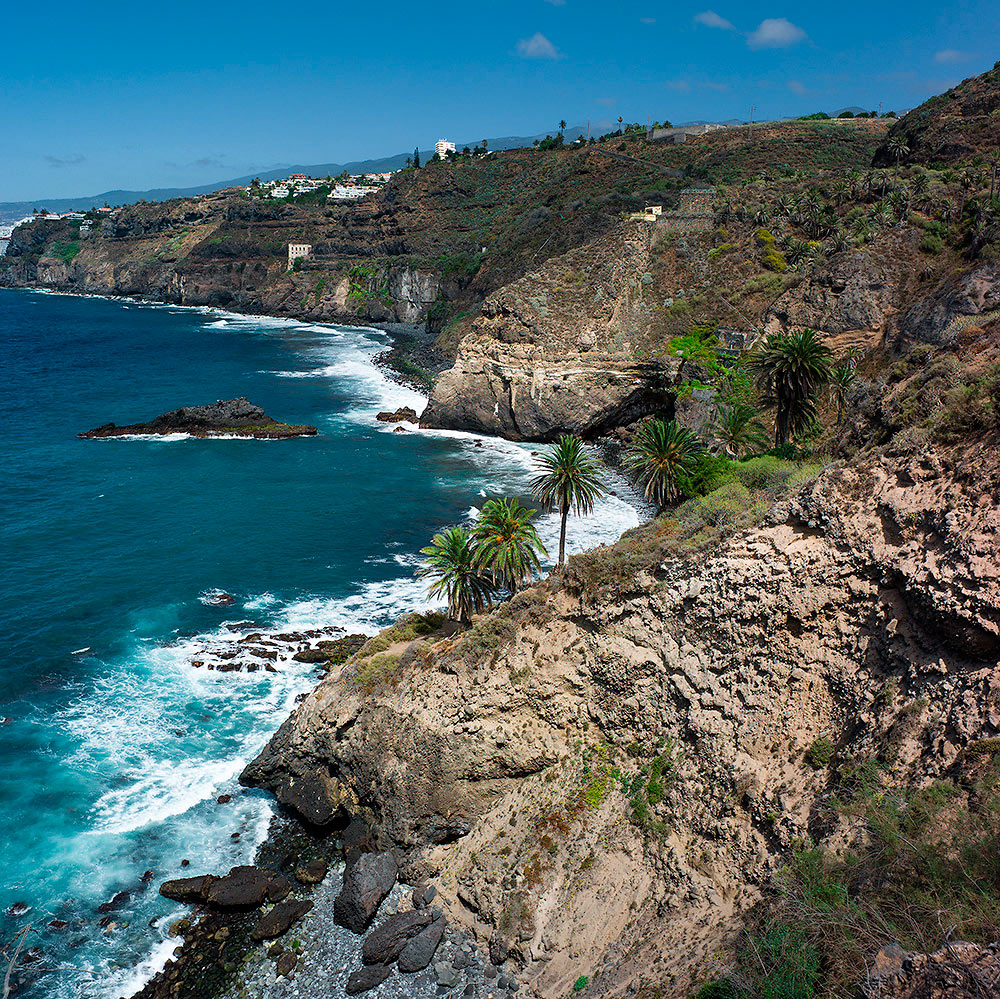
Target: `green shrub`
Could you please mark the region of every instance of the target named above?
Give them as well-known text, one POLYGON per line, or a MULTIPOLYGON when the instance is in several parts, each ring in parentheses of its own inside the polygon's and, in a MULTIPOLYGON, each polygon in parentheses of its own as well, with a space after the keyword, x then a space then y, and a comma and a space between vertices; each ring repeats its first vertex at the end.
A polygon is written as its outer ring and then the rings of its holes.
POLYGON ((60 241, 55 242, 51 250, 51 255, 60 259, 67 265, 71 263, 75 256, 79 254, 81 247, 79 239, 64 242, 60 241))
POLYGON ((775 927, 754 941, 754 947, 765 970, 757 984, 761 999, 810 999, 815 995, 820 976, 821 959, 819 951, 802 930, 789 926, 775 927))
POLYGON ((827 736, 820 736, 810 745, 806 751, 806 757, 811 765, 816 769, 820 769, 826 767, 830 762, 833 756, 835 749, 833 741, 827 736))
POLYGON ((399 675, 400 657, 395 655, 377 654, 366 660, 362 660, 353 678, 354 684, 369 691, 382 686, 399 675))
POLYGON ((735 248, 734 244, 726 242, 719 245, 710 250, 708 254, 709 259, 713 260, 724 254, 728 253, 734 250, 735 248))
POLYGON ((919 245, 919 249, 923 252, 932 255, 937 255, 943 250, 943 242, 940 236, 932 233, 926 233, 923 237, 919 245))
POLYGON ((774 246, 768 246, 763 251, 761 255, 761 263, 766 269, 777 273, 781 273, 787 270, 787 261, 783 253, 774 246))
POLYGON ((589 982, 589 977, 585 975, 580 975, 573 985, 573 992, 578 992, 583 990, 589 982))

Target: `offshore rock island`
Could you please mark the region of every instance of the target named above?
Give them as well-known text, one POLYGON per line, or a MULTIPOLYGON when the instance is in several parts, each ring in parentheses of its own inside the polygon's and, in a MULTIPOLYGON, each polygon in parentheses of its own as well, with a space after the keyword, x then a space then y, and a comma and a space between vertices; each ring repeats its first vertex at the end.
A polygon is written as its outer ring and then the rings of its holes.
MULTIPOLYGON (((421 425, 548 443, 569 432, 629 448, 651 418, 681 428, 699 442, 702 462, 648 520, 613 544, 579 554, 461 627, 418 613, 350 646, 313 642, 296 655, 324 673, 239 778, 283 806, 254 865, 169 879, 160 892, 195 909, 172 927, 178 950, 140 994, 146 999, 371 995, 641 999, 960 999, 1000 994, 1000 225, 994 148, 1000 72, 996 67, 897 119, 786 122, 714 131, 675 147, 634 132, 604 142, 433 162, 399 171, 382 189, 349 206, 307 199, 278 204, 238 192, 117 209, 84 238, 67 222, 41 220, 16 229, 0 273, 4 285, 126 296, 331 322, 380 324, 397 336, 388 363, 429 390, 421 425), (831 365, 801 406, 796 432, 781 436, 779 389, 760 377, 761 354, 814 334, 831 365), (314 250, 291 264, 286 247, 302 244, 314 250)), ((146 424, 101 427, 80 436, 178 432, 289 436, 316 430, 278 424, 244 400, 178 410, 146 424)), ((411 423, 418 414, 403 408, 372 419, 411 423)))
POLYGON ((139 435, 156 435, 185 434, 195 437, 211 437, 232 436, 265 439, 279 439, 316 435, 317 427, 308 425, 292 425, 278 422, 243 397, 200 406, 188 406, 163 414, 148 422, 121 426, 111 423, 77 434, 81 438, 98 439, 139 435))

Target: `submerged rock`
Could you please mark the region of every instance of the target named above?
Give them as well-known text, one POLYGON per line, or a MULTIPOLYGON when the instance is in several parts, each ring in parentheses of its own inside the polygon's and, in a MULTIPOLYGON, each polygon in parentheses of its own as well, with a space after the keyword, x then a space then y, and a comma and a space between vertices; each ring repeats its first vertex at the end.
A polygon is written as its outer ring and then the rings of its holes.
POLYGON ((290 425, 276 421, 244 397, 201 406, 188 406, 163 414, 148 422, 121 426, 109 423, 77 435, 82 438, 104 438, 135 435, 163 435, 181 433, 197 437, 222 436, 239 436, 269 439, 317 435, 317 428, 309 425, 290 425))

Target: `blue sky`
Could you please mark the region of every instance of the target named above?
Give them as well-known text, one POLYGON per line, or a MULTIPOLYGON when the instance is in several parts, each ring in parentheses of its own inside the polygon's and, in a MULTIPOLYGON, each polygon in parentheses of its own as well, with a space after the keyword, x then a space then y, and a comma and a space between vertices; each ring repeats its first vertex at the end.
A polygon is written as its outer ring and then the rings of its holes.
POLYGON ((666 3, 655 0, 494 0, 416 4, 409 0, 321 4, 268 2, 79 3, 51 0, 42 6, 9 3, 3 14, 4 45, 0 68, 0 201, 93 194, 109 189, 199 185, 291 163, 341 162, 428 147, 439 137, 463 140, 553 130, 560 118, 598 128, 619 115, 638 121, 745 118, 752 103, 761 117, 777 117, 852 106, 907 108, 1000 60, 1000 24, 995 0, 967 0, 961 6, 921 0, 814 5, 769 0, 765 3, 666 3))

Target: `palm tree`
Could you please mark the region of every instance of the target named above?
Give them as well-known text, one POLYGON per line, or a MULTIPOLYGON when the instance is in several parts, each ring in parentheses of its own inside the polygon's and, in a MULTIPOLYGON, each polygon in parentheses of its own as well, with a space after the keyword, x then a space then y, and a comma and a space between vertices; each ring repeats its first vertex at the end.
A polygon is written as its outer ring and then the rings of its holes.
POLYGON ((735 402, 716 421, 713 427, 716 441, 730 457, 737 457, 745 453, 763 452, 767 445, 767 432, 763 424, 758 418, 754 408, 744 403, 735 402))
POLYGON ((800 433, 816 418, 815 393, 829 381, 832 353, 811 328, 795 332, 770 334, 762 346, 751 355, 750 364, 756 375, 757 387, 767 402, 776 406, 775 447, 786 445, 791 434, 800 433))
POLYGON ((559 125, 559 133, 562 134, 567 126, 566 120, 560 120, 559 125))
POLYGON ((848 391, 856 379, 856 370, 853 356, 849 355, 846 359, 842 360, 831 368, 829 390, 831 400, 836 408, 838 425, 842 422, 843 414, 846 408, 848 391))
POLYGON ((911 152, 904 137, 900 136, 892 136, 887 143, 887 149, 889 153, 895 160, 895 172, 898 177, 899 167, 901 158, 911 152))
POLYGON ((676 422, 655 419, 646 423, 635 436, 625 456, 625 462, 637 484, 642 487, 646 499, 657 504, 660 510, 679 495, 679 478, 691 471, 704 451, 703 446, 689 429, 679 427, 676 422))
POLYGON ((488 571, 496 583, 514 594, 522 583, 540 569, 540 556, 548 554, 531 521, 536 511, 524 508, 516 498, 505 498, 486 501, 472 533, 476 543, 475 561, 477 566, 488 571))
POLYGON ((571 511, 578 515, 586 515, 592 512, 595 502, 605 494, 606 490, 598 475, 599 465, 597 461, 587 456, 583 450, 583 441, 576 435, 562 435, 559 441, 540 453, 536 462, 541 473, 532 483, 532 494, 546 510, 559 509, 561 519, 558 564, 562 564, 565 557, 565 541, 568 515, 571 511))
POLYGON ((488 606, 493 589, 492 581, 476 564, 476 552, 472 536, 464 527, 454 526, 434 535, 430 545, 422 549, 422 554, 427 556, 429 564, 418 573, 421 577, 435 579, 428 592, 431 597, 445 597, 448 602, 448 617, 464 625, 470 624, 472 613, 482 613, 488 606))

